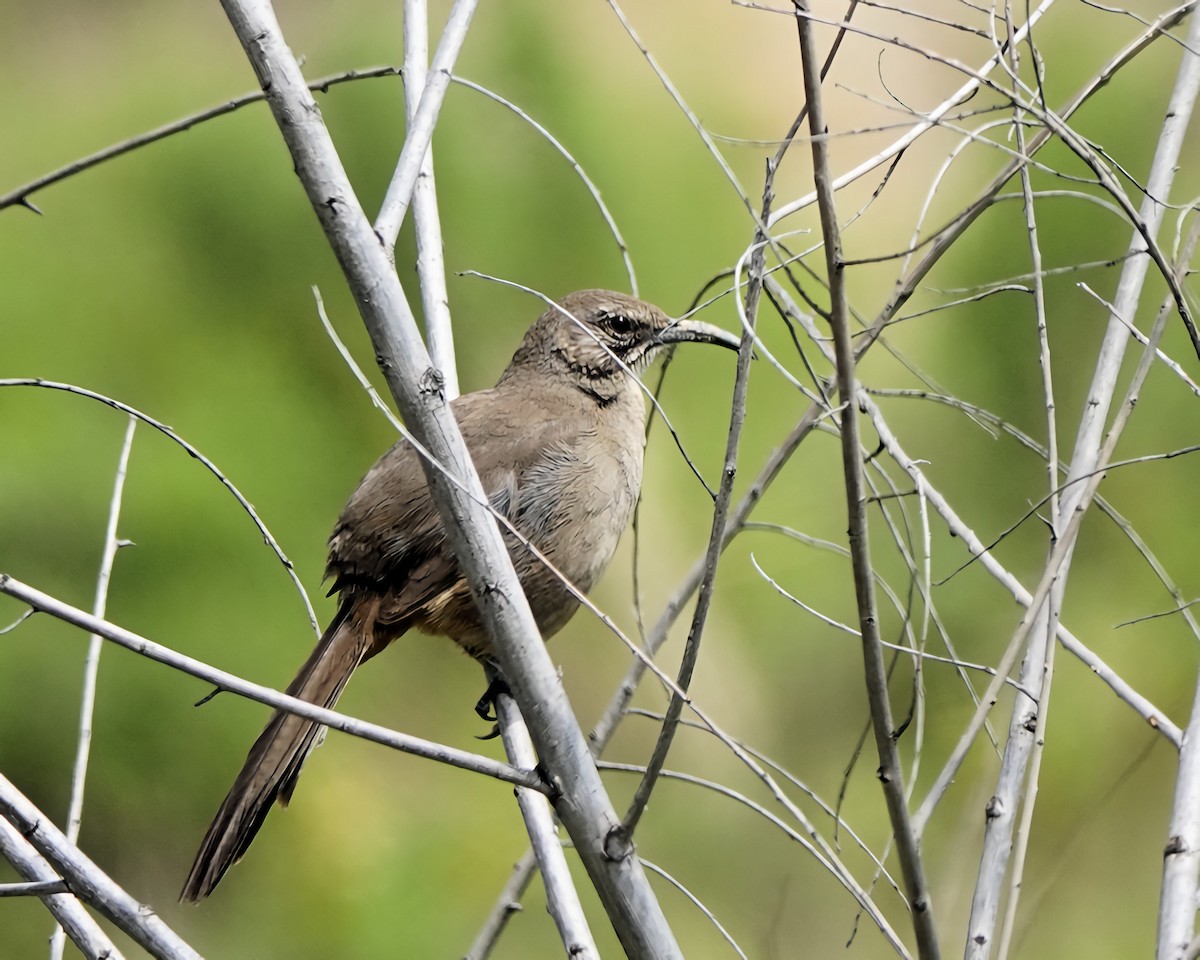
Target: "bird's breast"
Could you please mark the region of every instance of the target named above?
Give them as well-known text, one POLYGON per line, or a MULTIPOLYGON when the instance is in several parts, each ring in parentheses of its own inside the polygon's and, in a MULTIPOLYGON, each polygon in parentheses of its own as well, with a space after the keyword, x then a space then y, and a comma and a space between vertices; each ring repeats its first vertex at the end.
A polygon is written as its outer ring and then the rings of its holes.
POLYGON ((534 613, 545 636, 556 632, 573 614, 578 605, 562 585, 559 574, 584 593, 593 587, 612 558, 631 518, 642 480, 643 429, 635 407, 623 417, 629 423, 598 419, 548 447, 520 479, 514 524, 543 554, 554 570, 519 546, 513 548, 514 561, 534 613))
POLYGON ((611 437, 584 435, 574 443, 550 451, 529 473, 521 493, 520 528, 579 589, 588 590, 593 586, 612 557, 632 514, 642 479, 642 444, 613 443, 611 437))

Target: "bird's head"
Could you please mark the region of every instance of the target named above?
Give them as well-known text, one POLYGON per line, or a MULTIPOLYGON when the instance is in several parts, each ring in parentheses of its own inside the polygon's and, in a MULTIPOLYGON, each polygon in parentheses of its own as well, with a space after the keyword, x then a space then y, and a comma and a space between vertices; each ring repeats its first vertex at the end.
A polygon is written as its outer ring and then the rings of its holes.
POLYGON ((534 323, 514 357, 509 370, 528 364, 549 364, 579 379, 584 389, 606 395, 612 393, 601 385, 607 381, 615 386, 623 383, 627 371, 637 373, 649 365, 661 350, 676 343, 695 342, 716 344, 735 350, 739 348, 738 338, 716 326, 692 319, 673 320, 655 305, 618 292, 596 289, 575 292, 564 297, 534 323))

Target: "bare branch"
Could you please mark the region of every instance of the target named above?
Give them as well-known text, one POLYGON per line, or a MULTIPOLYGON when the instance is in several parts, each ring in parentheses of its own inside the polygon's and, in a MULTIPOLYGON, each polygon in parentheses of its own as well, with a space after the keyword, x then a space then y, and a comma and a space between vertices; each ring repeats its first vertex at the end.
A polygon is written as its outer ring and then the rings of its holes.
MULTIPOLYGON (((516 796, 547 895, 548 910, 555 923, 567 957, 583 960, 599 960, 599 953, 591 933, 568 867, 550 803, 542 792, 516 788, 516 796)), ((513 700, 502 689, 493 697, 498 725, 510 761, 522 768, 533 769, 537 763, 537 757, 519 710, 513 700)), ((493 682, 497 679, 494 672, 488 672, 493 682)))
MULTIPOLYGON (((66 835, 70 843, 77 843, 81 826, 85 786, 92 735, 92 726, 100 655, 103 642, 99 636, 92 635, 89 641, 81 703, 79 729, 75 763, 73 771, 66 835)), ((121 545, 117 531, 130 452, 137 420, 130 416, 119 456, 114 481, 93 610, 94 615, 102 620, 105 616, 109 581, 117 551, 121 545)), ((51 960, 59 960, 62 956, 64 944, 64 929, 58 925, 52 935, 50 952, 51 960)))
MULTIPOLYGON (((736 474, 738 453, 745 413, 755 322, 763 280, 765 231, 760 226, 755 233, 754 251, 742 314, 744 330, 739 351, 721 483, 716 497, 705 561, 705 568, 676 683, 679 692, 672 693, 661 730, 644 776, 639 784, 621 825, 626 840, 631 841, 638 822, 645 810, 659 774, 663 768, 675 733, 699 655, 701 639, 711 602, 718 562, 723 551, 723 537, 736 474)), ((766 218, 771 206, 776 162, 767 164, 760 222, 766 218)))
POLYGON ((186 656, 56 599, 5 574, 0 572, 0 592, 27 603, 34 608, 149 658, 213 684, 221 691, 227 691, 297 715, 329 727, 405 752, 536 790, 547 789, 535 773, 517 769, 489 758, 428 741, 356 719, 259 685, 217 669, 201 661, 186 656))
POLYGON ((203 465, 225 487, 251 519, 267 544, 285 568, 305 606, 310 624, 315 634, 320 635, 315 612, 293 565, 246 497, 241 492, 211 460, 168 426, 122 402, 79 386, 36 378, 0 378, 0 387, 24 386, 61 391, 95 400, 149 425, 180 446, 194 459, 203 465))
POLYGON ((0 813, 68 883, 75 896, 101 913, 154 957, 163 960, 201 960, 200 955, 181 939, 148 907, 136 901, 63 835, 7 778, 0 774, 0 813))
MULTIPOLYGON (((441 225, 434 178, 433 151, 431 145, 423 156, 413 192, 414 223, 417 249, 417 267, 424 314, 426 338, 431 358, 443 375, 445 395, 451 400, 459 395, 459 389, 444 262, 441 225)), ((410 131, 415 124, 421 96, 425 89, 428 69, 428 20, 426 0, 404 0, 405 86, 406 117, 410 131)))
POLYGON ((522 910, 520 900, 537 870, 537 858, 531 846, 514 867, 509 879, 502 890, 465 956, 465 960, 486 960, 491 954, 511 917, 522 910))
MULTIPOLYGON (((432 138, 433 132, 451 76, 454 64, 465 40, 478 0, 455 0, 420 94, 420 102, 410 113, 411 117, 404 144, 375 225, 375 231, 390 258, 393 254, 395 244, 432 138)), ((275 102, 268 92, 268 100, 276 110, 275 102)), ((297 68, 296 81, 303 83, 297 68)), ((234 5, 226 4, 227 11, 234 5)))
MULTIPOLYGON (((231 113, 249 104, 263 101, 266 97, 260 90, 235 97, 222 104, 187 116, 106 148, 71 163, 0 195, 0 210, 16 205, 23 205, 37 211, 28 198, 35 193, 112 159, 134 151, 144 146, 186 131, 209 120, 231 113)), ((400 75, 400 70, 393 66, 381 66, 360 70, 346 71, 313 81, 309 85, 310 90, 325 92, 334 85, 356 80, 400 75)))
POLYGON ((69 891, 69 886, 22 835, 20 831, 5 819, 0 816, 0 852, 27 881, 26 887, 43 886, 48 892, 39 894, 44 905, 85 957, 89 960, 124 960, 123 956, 97 922, 71 892, 57 893, 50 889, 61 887, 69 891))

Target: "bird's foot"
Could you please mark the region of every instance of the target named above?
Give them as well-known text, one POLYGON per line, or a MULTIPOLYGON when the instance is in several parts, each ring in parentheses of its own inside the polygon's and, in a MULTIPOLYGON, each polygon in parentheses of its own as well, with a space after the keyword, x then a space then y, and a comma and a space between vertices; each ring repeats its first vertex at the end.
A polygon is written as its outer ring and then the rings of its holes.
MULTIPOLYGON (((477 715, 486 722, 495 723, 498 719, 495 713, 495 700, 499 694, 510 695, 510 691, 506 682, 497 675, 493 675, 486 690, 477 702, 474 709, 477 715)), ((490 736, 496 736, 495 732, 490 736)))

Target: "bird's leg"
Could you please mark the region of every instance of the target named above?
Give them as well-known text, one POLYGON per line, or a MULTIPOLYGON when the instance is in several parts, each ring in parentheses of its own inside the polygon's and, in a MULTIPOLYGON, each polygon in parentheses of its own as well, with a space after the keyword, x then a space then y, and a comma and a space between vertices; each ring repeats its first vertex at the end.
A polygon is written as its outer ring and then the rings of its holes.
POLYGON ((488 722, 495 722, 497 718, 494 712, 495 699, 499 694, 508 692, 507 684, 501 679, 495 677, 490 683, 475 705, 474 710, 481 719, 488 722))
MULTIPOLYGON (((488 659, 483 661, 484 670, 489 683, 487 688, 476 704, 474 709, 477 715, 486 722, 496 724, 498 718, 495 713, 495 700, 500 694, 511 695, 507 683, 503 678, 498 664, 494 660, 488 659)), ((492 739, 500 733, 497 725, 488 735, 478 739, 492 739)))

